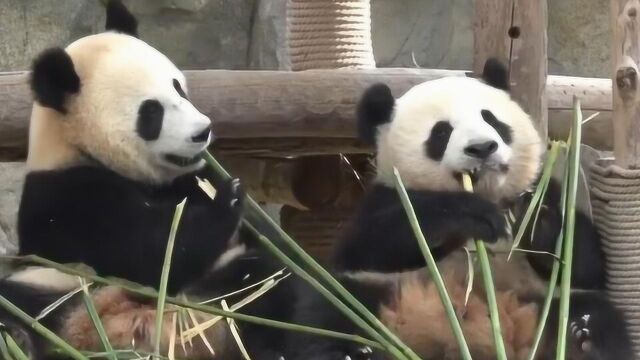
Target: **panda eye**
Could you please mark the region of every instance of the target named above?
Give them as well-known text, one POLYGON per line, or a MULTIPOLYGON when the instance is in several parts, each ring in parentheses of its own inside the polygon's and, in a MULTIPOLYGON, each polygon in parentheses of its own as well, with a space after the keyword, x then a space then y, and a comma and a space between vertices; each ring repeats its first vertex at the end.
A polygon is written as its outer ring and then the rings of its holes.
POLYGON ((174 88, 178 93, 181 97, 188 100, 188 98, 186 95, 186 94, 182 88, 179 81, 177 79, 173 79, 173 86, 174 88))

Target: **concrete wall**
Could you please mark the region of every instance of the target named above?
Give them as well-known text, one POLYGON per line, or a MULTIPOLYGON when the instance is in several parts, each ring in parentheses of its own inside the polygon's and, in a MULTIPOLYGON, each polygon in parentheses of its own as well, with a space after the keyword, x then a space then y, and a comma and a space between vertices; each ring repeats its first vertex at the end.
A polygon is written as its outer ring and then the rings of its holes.
MULTIPOLYGON (((140 31, 143 38, 170 56, 181 68, 190 69, 219 68, 230 69, 287 69, 285 21, 286 0, 124 0, 140 20, 140 31)), ((473 40, 471 25, 472 0, 371 0, 374 49, 379 67, 391 66, 468 69, 471 63, 473 40)), ((19 70, 26 69, 34 56, 45 47, 64 45, 81 36, 101 30, 104 22, 104 14, 99 0, 0 0, 0 71, 19 70)), ((549 42, 550 72, 554 74, 585 76, 609 76, 609 32, 608 0, 548 0, 549 14, 549 42)))

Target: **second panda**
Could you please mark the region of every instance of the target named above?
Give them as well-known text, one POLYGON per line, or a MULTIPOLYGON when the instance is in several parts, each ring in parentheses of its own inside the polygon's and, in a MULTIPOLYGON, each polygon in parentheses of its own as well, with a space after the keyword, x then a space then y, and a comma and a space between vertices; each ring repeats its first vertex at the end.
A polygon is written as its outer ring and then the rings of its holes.
MULTIPOLYGON (((516 217, 521 218, 526 200, 521 194, 526 192, 538 179, 544 146, 529 117, 510 97, 506 68, 491 58, 486 64, 481 79, 452 77, 429 81, 416 86, 396 100, 386 85, 372 85, 362 97, 357 111, 360 139, 376 147, 376 177, 351 226, 338 245, 334 261, 336 276, 352 293, 423 359, 459 359, 459 350, 435 287, 424 267, 425 262, 393 184, 393 167, 399 171, 423 231, 443 275, 474 359, 497 359, 482 282, 477 280, 466 304, 467 260, 462 248, 469 239, 482 239, 496 249, 511 237, 504 212, 510 207, 516 210, 516 217), (471 173, 475 194, 463 191, 461 173, 471 173)), ((568 334, 568 359, 629 360, 633 358, 623 316, 609 301, 604 292, 604 261, 597 233, 583 215, 579 214, 574 252, 573 287, 568 334)), ((517 252, 509 262, 504 254, 496 253, 491 259, 506 350, 509 359, 526 359, 531 349, 545 292, 549 261, 546 255, 525 255, 517 252)), ((387 359, 386 353, 350 342, 299 334, 291 334, 288 360, 387 359)), ((302 286, 295 321, 306 325, 367 336, 319 295, 302 286)), ((525 247, 538 251, 553 252, 560 228, 558 186, 553 183, 537 226, 534 242, 523 241, 525 247)), ((536 359, 554 358, 558 304, 555 299, 536 359)))

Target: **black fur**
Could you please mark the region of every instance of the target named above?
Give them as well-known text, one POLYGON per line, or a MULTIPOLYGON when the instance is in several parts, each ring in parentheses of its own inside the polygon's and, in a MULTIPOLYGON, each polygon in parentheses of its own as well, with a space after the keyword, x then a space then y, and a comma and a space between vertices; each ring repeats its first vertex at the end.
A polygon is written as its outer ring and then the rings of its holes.
POLYGON ((136 37, 138 37, 137 26, 138 28, 138 23, 136 19, 129 11, 120 0, 110 0, 106 7, 106 21, 105 28, 107 31, 111 30, 136 37))
POLYGON ((186 94, 182 88, 178 80, 177 79, 173 79, 173 86, 174 88, 178 93, 181 97, 188 100, 188 98, 186 94))
MULTIPOLYGON (((299 324, 317 328, 334 330, 348 334, 356 334, 363 335, 362 330, 358 327, 333 305, 306 283, 299 282, 296 287, 298 297, 293 322, 299 324)), ((292 332, 288 334, 286 359, 299 360, 344 360, 347 355, 353 360, 368 359, 373 360, 384 359, 377 354, 373 357, 366 356, 365 345, 349 341, 344 341, 326 337, 322 337, 309 334, 292 332)), ((383 284, 378 285, 348 278, 337 273, 336 277, 346 289, 360 301, 367 309, 376 314, 381 304, 388 302, 393 294, 393 289, 383 284)))
MULTIPOLYGON (((346 235, 338 244, 335 262, 338 269, 347 270, 374 270, 384 272, 393 272, 414 269, 426 265, 396 190, 377 183, 370 190, 363 201, 354 221, 346 235)), ((494 204, 473 193, 463 192, 415 191, 408 189, 408 194, 428 243, 436 259, 442 258, 465 243, 470 238, 475 238, 494 243, 499 238, 507 235, 505 218, 499 208, 494 204)))
MULTIPOLYGON (((67 293, 58 291, 39 289, 13 281, 2 279, 0 282, 0 295, 13 304, 18 305, 21 310, 34 319, 41 313, 43 309, 52 304, 67 293)), ((19 344, 21 349, 26 352, 30 359, 37 360, 45 360, 49 359, 47 350, 49 346, 48 341, 36 335, 35 331, 30 326, 14 316, 0 309, 0 333, 5 332, 9 333, 19 344)), ((63 303, 47 316, 38 321, 48 329, 57 329, 60 325, 60 315, 69 309, 79 304, 78 299, 72 298, 63 303)))
POLYGON ((373 85, 366 90, 362 96, 357 106, 358 132, 360 140, 365 144, 374 145, 376 141, 377 131, 378 126, 391 121, 391 116, 394 108, 395 100, 388 86, 384 84, 379 83, 373 85))
POLYGON ((485 63, 483 70, 482 77, 485 83, 491 86, 502 90, 509 91, 510 87, 509 82, 509 76, 507 68, 498 60, 494 58, 489 58, 485 63))
POLYGON ((157 140, 158 139, 162 129, 164 114, 164 108, 158 100, 152 99, 144 101, 140 106, 138 112, 138 117, 136 127, 137 132, 141 138, 147 141, 157 140))
MULTIPOLYGON (((630 338, 625 326, 625 320, 623 314, 609 301, 604 292, 600 291, 574 291, 571 295, 567 334, 567 358, 579 360, 634 360, 630 338), (582 350, 584 343, 590 344, 590 351, 582 350), (586 314, 589 319, 584 319, 586 314)), ((543 343, 547 345, 539 352, 541 360, 551 360, 556 358, 555 347, 557 336, 557 323, 559 315, 559 300, 554 298, 550 311, 544 335, 543 343)))
POLYGON ((513 140, 512 135, 513 131, 511 127, 504 123, 498 120, 492 112, 488 110, 482 110, 481 115, 486 123, 493 127, 501 138, 507 145, 511 144, 513 140))
POLYGON ((227 247, 228 243, 239 222, 242 206, 243 192, 230 182, 219 184, 216 198, 212 201, 199 187, 193 174, 183 176, 169 185, 157 187, 141 184, 123 177, 105 168, 89 166, 80 166, 62 170, 34 172, 27 174, 18 217, 18 229, 21 242, 20 254, 34 254, 61 263, 81 262, 93 267, 100 275, 118 277, 157 288, 170 228, 176 205, 187 196, 188 200, 182 216, 173 254, 171 277, 167 286, 172 294, 201 275, 227 247), (232 205, 232 199, 239 199, 232 205))
POLYGON ((80 92, 80 80, 75 71, 71 57, 62 48, 51 48, 41 53, 34 61, 32 67, 32 73, 30 79, 31 88, 34 94, 35 100, 43 106, 52 108, 62 113, 66 113, 65 102, 67 96, 80 92))
POLYGON ((426 153, 428 157, 434 160, 439 161, 442 159, 445 153, 453 128, 448 121, 438 121, 433 127, 431 131, 430 135, 428 139, 425 143, 426 153))
MULTIPOLYGON (((606 280, 605 265, 605 260, 600 237, 594 225, 585 214, 576 209, 576 221, 575 226, 572 271, 572 287, 584 289, 604 289, 606 280)), ((561 230, 562 224, 561 203, 561 186, 556 180, 551 179, 547 190, 532 239, 531 234, 534 219, 531 220, 523 235, 521 246, 529 250, 555 253, 556 240, 561 230)), ((549 278, 553 264, 554 259, 548 255, 528 254, 529 260, 534 269, 544 278, 549 278)), ((532 197, 532 193, 527 193, 519 199, 517 204, 513 206, 516 217, 515 229, 519 228, 526 209, 532 197)))

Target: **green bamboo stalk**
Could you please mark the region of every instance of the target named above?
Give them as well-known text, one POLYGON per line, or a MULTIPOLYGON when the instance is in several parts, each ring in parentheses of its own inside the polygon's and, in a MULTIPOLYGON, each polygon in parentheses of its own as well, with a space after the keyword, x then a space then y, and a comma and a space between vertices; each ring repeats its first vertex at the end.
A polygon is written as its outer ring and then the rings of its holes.
POLYGON ((160 349, 162 334, 164 312, 166 303, 168 278, 169 278, 173 250, 178 229, 184 208, 187 199, 186 198, 176 206, 176 208, 171 227, 166 249, 164 261, 162 269, 158 296, 156 316, 154 344, 154 355, 156 359, 160 357, 160 349))
MULTIPOLYGON (((9 354, 9 350, 4 338, 4 332, 0 332, 0 354, 2 357, 2 359, 9 360, 14 360, 12 356, 9 354)), ((7 335, 8 337, 8 332, 7 335)))
POLYGON ((555 254, 557 257, 553 264, 548 284, 547 293, 542 307, 533 345, 529 355, 528 360, 534 360, 542 338, 550 310, 551 305, 557 284, 560 266, 560 259, 563 243, 563 239, 565 216, 565 205, 567 196, 568 176, 568 165, 565 169, 562 185, 561 198, 561 204, 563 204, 561 211, 562 220, 561 221, 561 229, 556 241, 555 254))
MULTIPOLYGON (((259 205, 248 195, 246 200, 248 207, 245 215, 248 222, 255 226, 263 224, 266 231, 270 231, 278 242, 288 247, 306 265, 315 272, 317 276, 336 292, 356 311, 380 333, 403 352, 410 360, 420 360, 419 356, 405 344, 394 334, 374 315, 359 301, 342 286, 338 281, 299 246, 296 241, 283 231, 259 205)), ((210 153, 205 151, 203 157, 210 167, 220 176, 226 179, 231 179, 230 175, 226 171, 215 159, 210 153)))
POLYGON ((462 358, 468 360, 472 359, 470 351, 467 344, 460 324, 440 273, 438 270, 436 262, 432 254, 419 224, 416 214, 408 196, 406 189, 403 184, 398 170, 394 167, 394 180, 396 189, 400 197, 401 201, 419 245, 421 251, 426 261, 428 270, 437 288, 439 295, 444 307, 455 337, 458 343, 462 358))
POLYGON ((101 341, 103 345, 107 357, 112 360, 118 360, 111 345, 105 330, 102 322, 93 302, 92 298, 85 280, 80 277, 83 294, 83 299, 88 312, 101 341))
POLYGON ((9 313, 31 327, 33 330, 53 344, 63 350, 68 355, 74 359, 79 360, 88 360, 87 358, 58 336, 17 307, 0 294, 0 307, 4 308, 9 313))
MULTIPOLYGON (((352 335, 333 331, 284 322, 263 318, 230 311, 226 311, 216 307, 194 303, 181 299, 173 297, 167 297, 165 302, 181 307, 195 310, 210 314, 233 318, 237 320, 281 329, 291 331, 302 332, 320 336, 324 336, 358 343, 378 349, 383 349, 379 343, 356 335, 352 335)), ((38 264, 56 269, 64 273, 85 278, 101 284, 109 285, 119 287, 132 293, 151 298, 158 298, 158 294, 153 288, 145 287, 129 282, 124 282, 112 279, 105 278, 67 266, 33 255, 26 256, 0 256, 0 259, 4 259, 19 260, 38 264)), ((0 306, 4 305, 0 301, 0 306)))
POLYGON ((7 348, 16 360, 29 360, 28 356, 23 351, 9 334, 7 334, 6 339, 7 348))
POLYGON ((267 238, 258 231, 255 227, 245 220, 244 224, 258 239, 265 247, 277 257, 293 272, 305 280, 317 291, 321 294, 339 310, 370 336, 380 343, 388 353, 399 359, 406 357, 386 339, 382 336, 372 327, 361 318, 352 310, 341 301, 308 273, 287 256, 275 245, 267 238))
POLYGON ((574 96, 573 102, 574 116, 574 120, 571 133, 572 134, 571 143, 569 147, 569 153, 568 164, 569 168, 568 175, 568 192, 565 206, 566 208, 566 225, 564 228, 564 235, 562 257, 563 261, 561 279, 559 316, 558 323, 558 338, 556 352, 556 360, 564 360, 566 352, 566 340, 570 303, 571 281, 571 273, 573 258, 573 247, 575 227, 575 212, 577 191, 580 167, 580 155, 581 133, 582 115, 580 102, 578 98, 574 96))
MULTIPOLYGON (((474 239, 475 245, 480 266, 488 304, 491 323, 497 358, 499 360, 507 360, 506 350, 502 336, 498 309, 492 273, 487 252, 484 243, 479 239, 474 239)), ((468 174, 463 174, 463 183, 466 191, 473 192, 473 186, 470 178, 468 174)))

